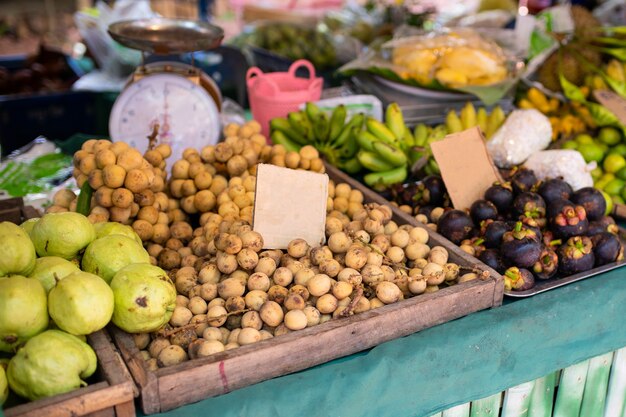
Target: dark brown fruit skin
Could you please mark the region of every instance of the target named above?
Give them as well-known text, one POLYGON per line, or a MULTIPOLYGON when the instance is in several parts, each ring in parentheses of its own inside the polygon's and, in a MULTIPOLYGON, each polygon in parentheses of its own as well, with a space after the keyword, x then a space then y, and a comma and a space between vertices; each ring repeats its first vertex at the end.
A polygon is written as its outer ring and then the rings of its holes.
POLYGON ((503 257, 508 264, 523 268, 531 268, 538 260, 542 250, 542 245, 540 240, 532 230, 522 227, 521 233, 515 230, 505 233, 502 240, 501 251, 503 257))
POLYGON ((493 203, 496 207, 499 213, 504 213, 508 211, 512 204, 514 198, 512 190, 506 185, 495 184, 486 190, 484 195, 484 199, 493 203))
POLYGON ((571 238, 564 244, 560 246, 558 250, 559 262, 559 274, 566 276, 572 275, 592 269, 594 267, 595 259, 591 240, 588 237, 578 236, 571 238), (584 247, 583 249, 579 250, 575 248, 576 243, 581 243, 584 247))
POLYGON ((585 187, 575 192, 571 197, 571 202, 581 205, 585 208, 589 221, 593 221, 601 219, 605 215, 606 209, 606 201, 600 191, 592 187, 585 187))
POLYGON ((601 266, 623 259, 623 253, 624 249, 618 236, 608 232, 603 232, 596 235, 591 238, 593 243, 593 250, 595 258, 595 266, 601 266))
POLYGON ((441 216, 437 224, 437 232, 441 234, 448 239, 457 245, 462 241, 466 239, 471 238, 475 231, 473 223, 469 215, 460 210, 449 210, 441 216))
POLYGON ((472 219, 476 225, 480 225, 481 221, 492 219, 490 220, 495 220, 498 215, 498 211, 495 205, 491 202, 487 200, 477 200, 470 206, 470 215, 472 219))
POLYGON ((512 230, 505 222, 501 221, 493 221, 485 226, 483 235, 485 247, 490 248, 497 248, 501 243, 502 237, 506 232, 512 230))
POLYGON ((511 180, 511 184, 515 193, 518 194, 525 192, 532 191, 533 187, 537 184, 538 180, 532 170, 521 168, 512 176, 511 180))
POLYGON ((511 283, 513 291, 525 291, 533 288, 535 284, 535 280, 533 274, 529 270, 522 268, 515 267, 511 267, 504 272, 505 286, 507 285, 507 281, 511 283), (515 281, 513 282, 510 281, 513 279, 511 275, 515 276, 515 281))
POLYGON ((478 257, 478 259, 501 274, 507 269, 497 249, 485 249, 478 257))
POLYGON ((514 216, 520 216, 528 213, 535 217, 545 217, 546 211, 546 204, 543 198, 539 194, 532 192, 523 192, 515 197, 513 204, 514 216))
POLYGON ((573 191, 572 187, 568 183, 561 179, 549 179, 543 182, 542 182, 538 189, 538 194, 541 195, 547 205, 548 204, 558 198, 569 200, 573 191))

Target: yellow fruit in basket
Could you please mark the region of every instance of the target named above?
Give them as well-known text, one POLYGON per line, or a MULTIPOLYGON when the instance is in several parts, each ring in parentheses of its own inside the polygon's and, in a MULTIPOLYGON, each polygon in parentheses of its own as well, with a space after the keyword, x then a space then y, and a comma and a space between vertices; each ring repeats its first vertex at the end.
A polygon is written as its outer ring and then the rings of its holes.
MULTIPOLYGON (((459 74, 463 74, 467 79, 466 85, 483 85, 495 83, 504 80, 507 74, 504 64, 500 58, 490 52, 485 50, 466 47, 458 47, 451 50, 442 57, 439 62, 440 69, 437 73, 436 77, 441 82, 445 83, 440 74, 441 70, 446 69, 452 70, 459 74)), ((457 74, 458 80, 455 86, 463 86, 459 82, 463 79, 457 74)))

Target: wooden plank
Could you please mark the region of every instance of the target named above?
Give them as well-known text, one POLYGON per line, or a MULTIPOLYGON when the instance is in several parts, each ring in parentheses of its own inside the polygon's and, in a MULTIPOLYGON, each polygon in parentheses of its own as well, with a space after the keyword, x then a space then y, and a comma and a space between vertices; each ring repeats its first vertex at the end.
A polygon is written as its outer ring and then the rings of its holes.
POLYGON ((504 417, 527 417, 528 415, 530 400, 535 383, 535 381, 531 381, 509 388, 505 393, 501 416, 504 417))
POLYGON ((481 399, 473 401, 471 407, 471 412, 470 417, 495 417, 499 416, 502 397, 501 393, 497 393, 497 394, 481 399))
POLYGON ((536 380, 535 383, 532 394, 529 407, 528 417, 551 417, 553 408, 555 387, 557 376, 557 372, 554 372, 536 380))
POLYGON ((18 206, 13 208, 5 209, 4 210, 0 210, 0 221, 6 221, 11 222, 17 224, 21 224, 22 214, 21 215, 21 210, 18 206))
POLYGON ((590 417, 601 416, 604 411, 607 393, 608 383, 613 356, 613 352, 608 353, 590 359, 581 408, 580 413, 580 417, 590 417))
POLYGON ((470 403, 466 403, 451 408, 442 412, 442 417, 469 417, 470 413, 470 403))
POLYGON ((610 376, 605 408, 604 413, 604 417, 622 417, 624 411, 626 411, 625 403, 626 399, 626 347, 615 351, 610 376))
POLYGON ((106 414, 95 414, 99 416, 110 415, 115 412, 114 406, 123 404, 121 411, 126 414, 118 415, 118 417, 129 417, 134 415, 134 398, 137 391, 128 372, 121 360, 114 361, 115 351, 106 334, 102 331, 89 335, 89 342, 96 353, 99 362, 98 367, 105 380, 67 393, 27 403, 4 410, 5 417, 35 417, 44 415, 48 417, 85 416, 102 411, 106 414))
POLYGON ((558 390, 553 417, 565 417, 578 416, 580 411, 587 373, 589 365, 589 359, 571 366, 563 370, 558 390))
POLYGON ((14 197, 12 198, 4 199, 0 200, 0 211, 15 208, 23 207, 24 205, 23 198, 21 197, 14 197))

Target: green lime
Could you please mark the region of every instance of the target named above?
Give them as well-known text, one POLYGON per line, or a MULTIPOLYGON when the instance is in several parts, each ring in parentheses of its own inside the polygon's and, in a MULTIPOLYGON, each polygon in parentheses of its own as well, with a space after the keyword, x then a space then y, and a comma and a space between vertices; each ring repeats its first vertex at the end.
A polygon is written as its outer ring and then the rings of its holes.
POLYGON ((615 178, 614 174, 610 173, 606 173, 595 182, 594 186, 600 190, 604 190, 607 184, 615 178))
POLYGON ((576 136, 574 140, 578 143, 581 144, 589 144, 594 142, 593 138, 588 134, 580 134, 576 136))
POLYGON ((604 191, 600 190, 606 202, 606 206, 605 215, 609 215, 612 213, 613 207, 613 201, 610 195, 604 191))
POLYGON ((582 155, 586 162, 595 161, 599 163, 604 157, 604 152, 601 146, 597 144, 593 143, 587 143, 579 146, 578 150, 582 155))
POLYGON ((625 144, 622 143, 615 146, 610 149, 610 153, 617 154, 621 155, 626 157, 626 144, 625 144))
POLYGON ((609 146, 605 144, 600 142, 596 142, 596 143, 602 150, 604 154, 606 154, 610 151, 610 147, 609 146))
POLYGON ((575 150, 578 149, 579 145, 579 143, 574 140, 568 140, 562 144, 562 149, 571 149, 575 150))
POLYGON ((599 130, 598 139, 602 142, 608 145, 614 145, 618 144, 621 140, 621 133, 617 129, 610 127, 605 127, 599 130))
POLYGON ((612 196, 612 200, 614 204, 625 204, 625 200, 620 196, 614 195, 616 196, 612 196))
POLYGON ((614 178, 616 179, 611 180, 607 183, 603 189, 605 192, 612 196, 621 194, 623 189, 626 183, 625 181, 618 178, 614 178))
POLYGON ((621 195, 622 199, 626 199, 626 189, 625 187, 622 191, 621 195))
POLYGON ((594 181, 594 182, 600 179, 604 173, 604 172, 601 167, 597 167, 590 172, 590 173, 594 181))
MULTIPOLYGON (((616 178, 618 178, 626 181, 626 167, 624 167, 615 173, 616 178)), ((592 176, 593 178, 593 174, 592 172, 592 176)))
POLYGON ((614 154, 610 154, 605 157, 603 164, 603 167, 606 172, 615 173, 619 171, 626 166, 626 158, 620 155, 614 154))

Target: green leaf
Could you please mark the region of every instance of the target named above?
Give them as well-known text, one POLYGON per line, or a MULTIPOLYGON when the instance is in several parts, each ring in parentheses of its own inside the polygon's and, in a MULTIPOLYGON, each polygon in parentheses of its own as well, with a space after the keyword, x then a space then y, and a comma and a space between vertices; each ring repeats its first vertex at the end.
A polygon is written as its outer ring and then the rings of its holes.
POLYGON ((559 80, 564 94, 569 100, 582 103, 586 103, 586 99, 584 94, 579 87, 567 80, 563 74, 559 70, 559 80))

